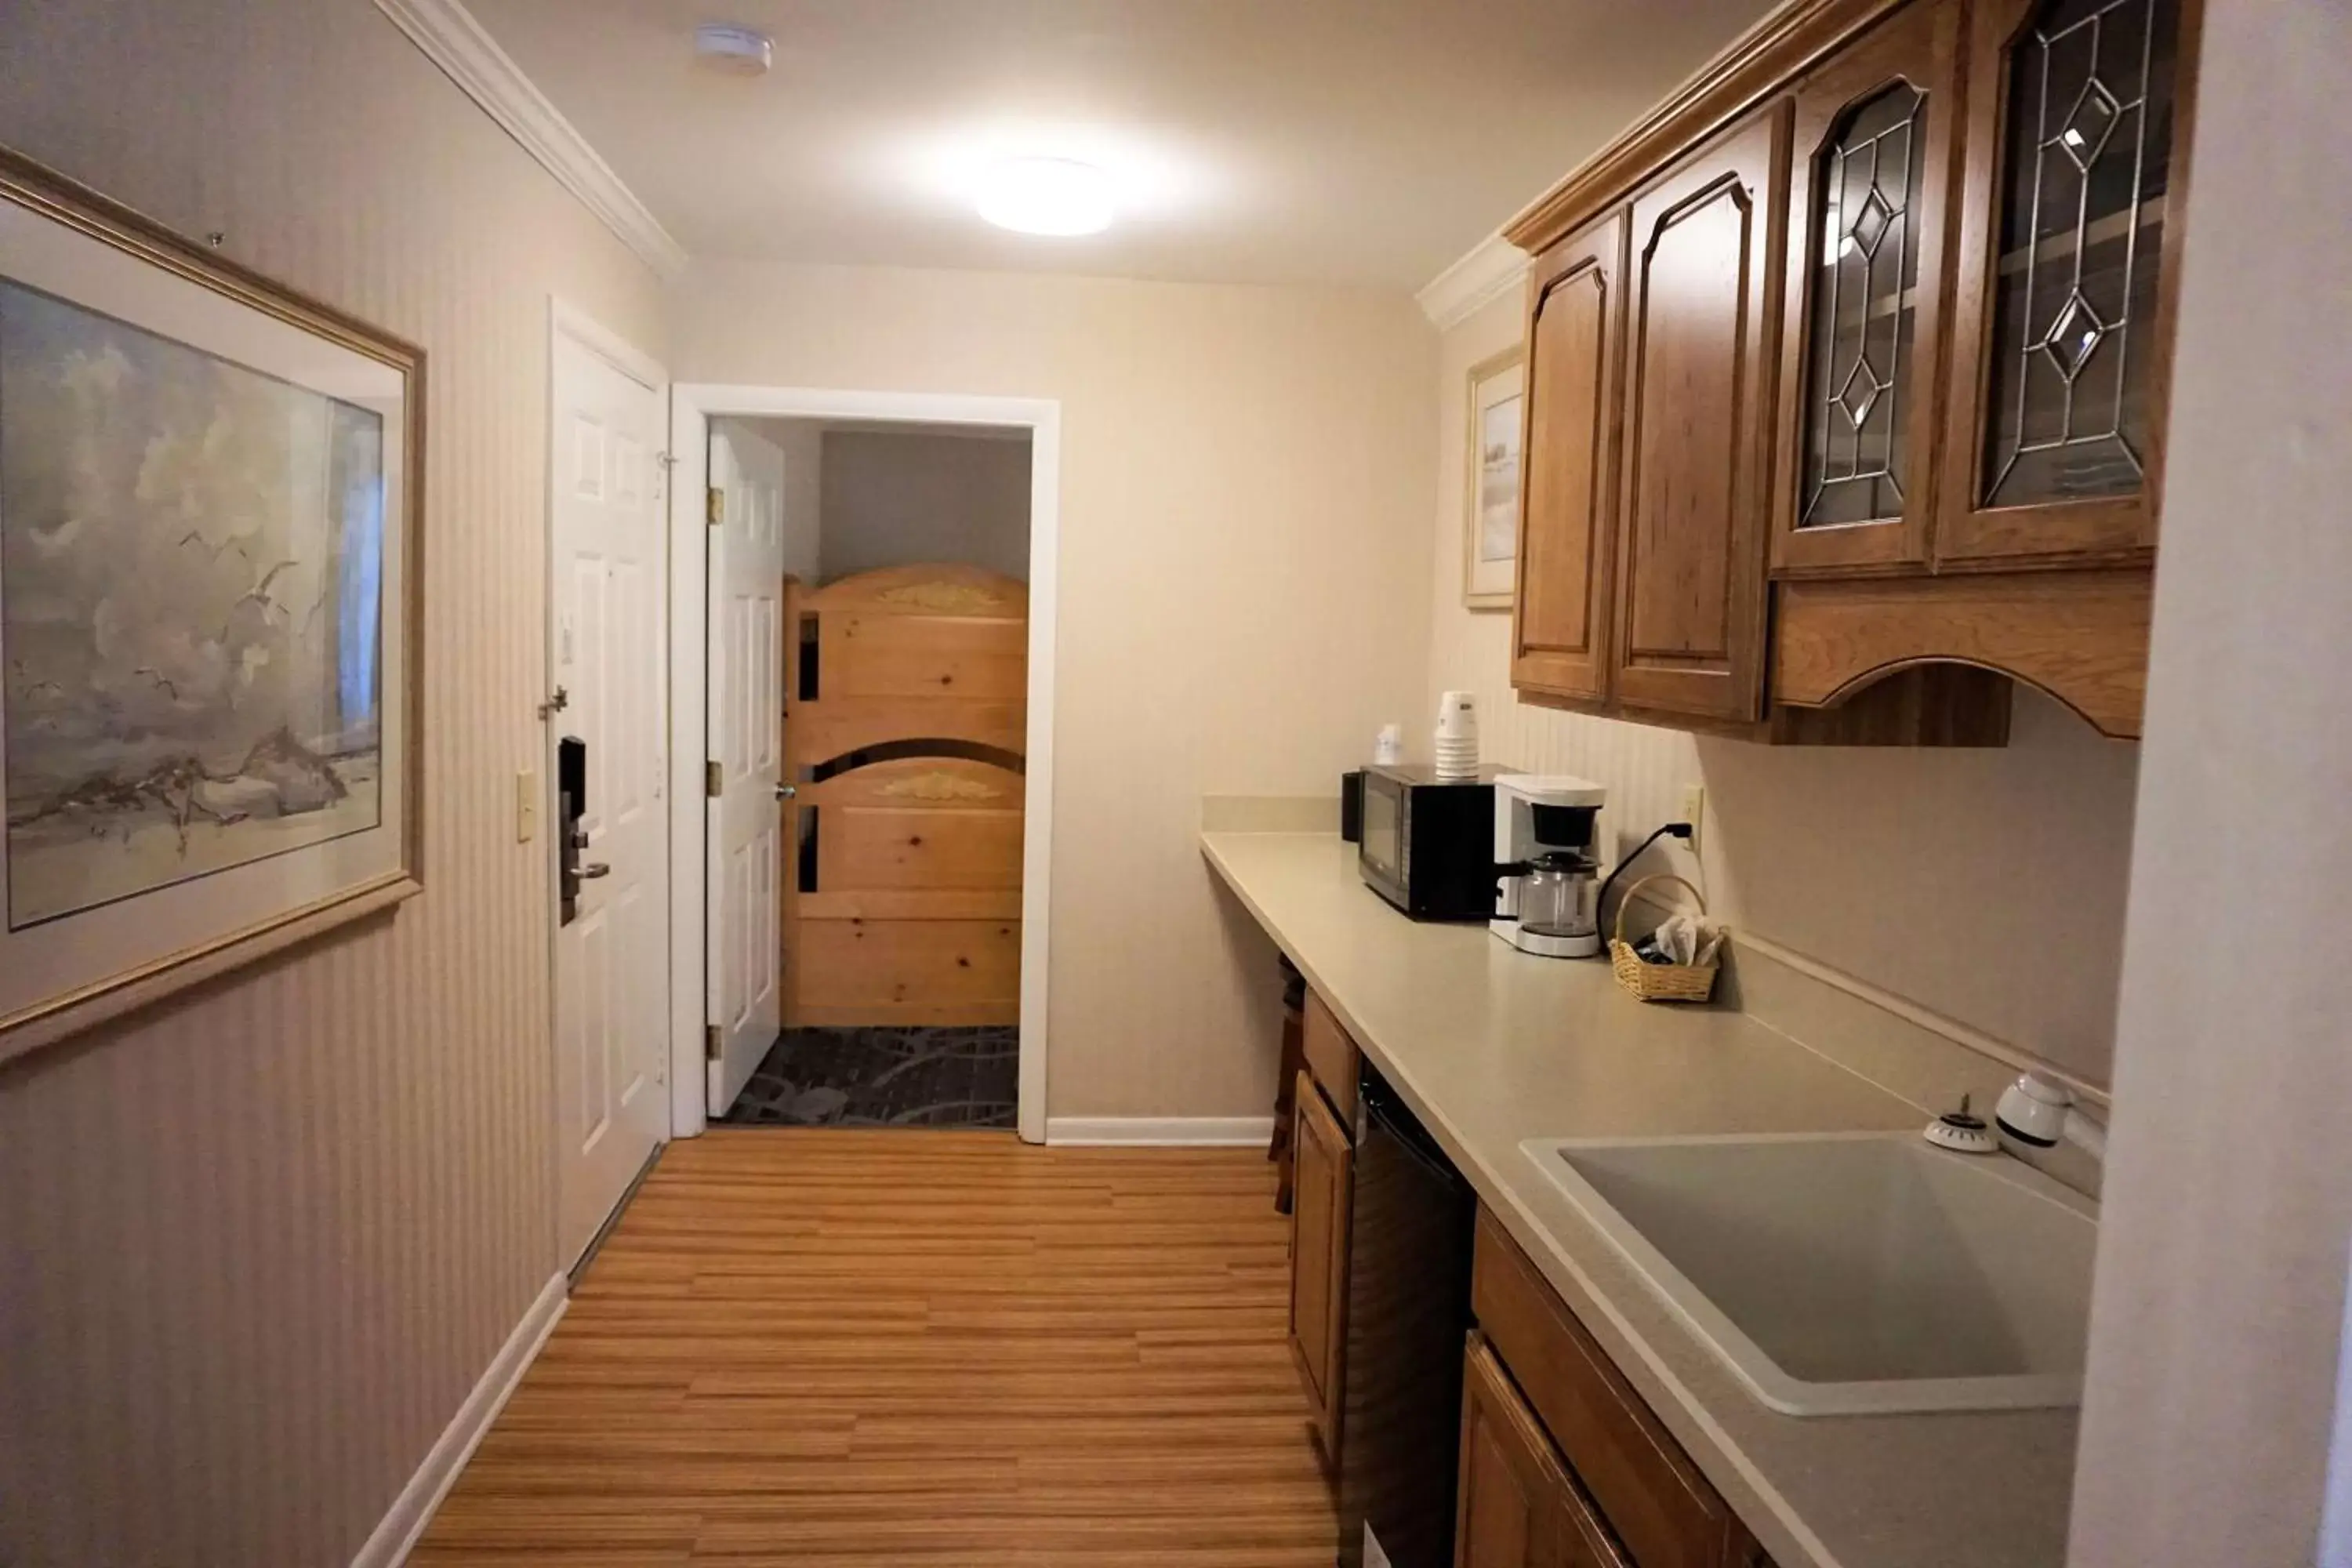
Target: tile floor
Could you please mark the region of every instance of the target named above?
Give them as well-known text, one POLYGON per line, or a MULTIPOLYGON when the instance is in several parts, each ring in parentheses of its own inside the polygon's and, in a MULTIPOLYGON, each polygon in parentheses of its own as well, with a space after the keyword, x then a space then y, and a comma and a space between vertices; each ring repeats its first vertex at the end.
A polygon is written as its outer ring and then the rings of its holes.
POLYGON ((1018 1028, 1007 1026, 813 1028, 785 1031, 767 1055, 723 1122, 737 1126, 922 1127, 957 1129, 1010 1129, 1015 1126, 1018 1076, 1018 1028))

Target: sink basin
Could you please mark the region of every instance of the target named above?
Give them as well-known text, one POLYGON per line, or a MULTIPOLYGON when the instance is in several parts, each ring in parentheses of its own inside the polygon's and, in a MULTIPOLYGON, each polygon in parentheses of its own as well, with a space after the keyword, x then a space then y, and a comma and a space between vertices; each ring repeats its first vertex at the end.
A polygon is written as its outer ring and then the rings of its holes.
POLYGON ((2079 1405, 2096 1230, 2095 1205, 2012 1158, 1947 1153, 1907 1132, 1528 1142, 1521 1148, 1633 1266, 1649 1286, 1769 1407, 1794 1415, 2064 1406, 2079 1405))

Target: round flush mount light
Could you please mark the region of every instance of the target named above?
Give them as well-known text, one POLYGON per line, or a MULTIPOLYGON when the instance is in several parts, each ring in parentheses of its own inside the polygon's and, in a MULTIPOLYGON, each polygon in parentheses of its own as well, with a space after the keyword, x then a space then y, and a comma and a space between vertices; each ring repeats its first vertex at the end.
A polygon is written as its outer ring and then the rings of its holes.
POLYGON ((697 59, 707 68, 730 74, 753 77, 766 73, 772 66, 773 44, 770 36, 742 25, 711 23, 698 26, 694 36, 697 59))
POLYGON ((979 179, 978 212, 992 225, 1019 233, 1056 237, 1074 237, 1096 234, 1108 227, 1115 216, 1109 180, 1101 168, 1075 160, 1048 157, 1019 157, 1000 162, 984 170, 979 179))

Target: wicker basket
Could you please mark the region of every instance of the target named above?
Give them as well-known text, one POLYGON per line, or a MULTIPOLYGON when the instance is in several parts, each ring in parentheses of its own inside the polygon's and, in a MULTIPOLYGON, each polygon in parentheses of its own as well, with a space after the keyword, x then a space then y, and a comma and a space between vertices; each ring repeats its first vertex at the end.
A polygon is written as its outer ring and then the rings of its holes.
POLYGON ((1640 959, 1623 937, 1624 913, 1643 889, 1656 881, 1673 882, 1684 888, 1698 904, 1701 916, 1706 913, 1706 900, 1696 887, 1679 876, 1663 873, 1643 878, 1626 890, 1619 909, 1609 946, 1613 974, 1622 987, 1637 998, 1648 1002, 1706 1002, 1711 995, 1719 966, 1717 962, 1689 965, 1648 963, 1640 959))

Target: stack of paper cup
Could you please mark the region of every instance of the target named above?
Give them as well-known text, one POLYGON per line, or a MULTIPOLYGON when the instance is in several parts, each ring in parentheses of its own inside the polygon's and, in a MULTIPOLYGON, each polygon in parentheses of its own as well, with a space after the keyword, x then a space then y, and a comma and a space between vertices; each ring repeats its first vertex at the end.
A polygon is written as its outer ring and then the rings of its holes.
POLYGON ((1478 773, 1478 742, 1475 695, 1467 691, 1449 690, 1442 694, 1434 741, 1434 773, 1439 780, 1475 780, 1478 773))

